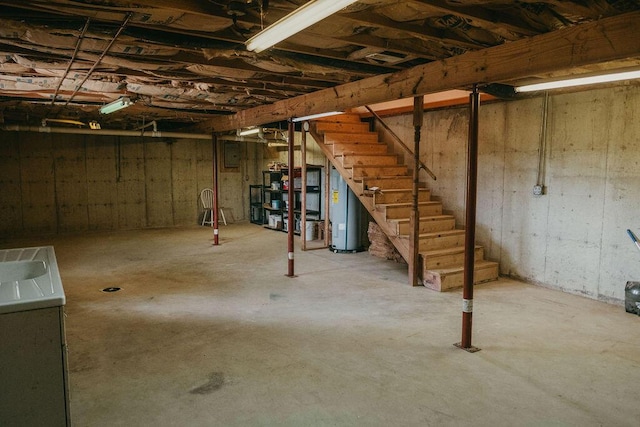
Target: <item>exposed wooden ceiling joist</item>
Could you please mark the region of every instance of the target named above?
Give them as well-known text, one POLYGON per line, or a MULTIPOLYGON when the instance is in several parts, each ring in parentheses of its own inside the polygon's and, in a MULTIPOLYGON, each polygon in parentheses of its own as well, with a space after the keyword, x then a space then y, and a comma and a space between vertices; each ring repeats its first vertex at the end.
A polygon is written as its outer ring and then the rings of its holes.
POLYGON ((258 107, 241 111, 234 115, 213 119, 197 127, 220 132, 247 126, 273 122, 329 111, 350 109, 354 107, 457 88, 467 88, 475 84, 503 82, 601 62, 640 57, 640 40, 637 36, 637 26, 640 21, 640 11, 608 18, 498 46, 415 67, 409 70, 374 77, 277 102, 271 105, 258 107))
MULTIPOLYGON (((0 1, 0 109, 9 118, 21 117, 32 124, 54 112, 58 117, 82 115, 86 120, 102 120, 105 126, 132 127, 142 120, 165 120, 176 126, 191 126, 194 122, 242 111, 271 111, 269 105, 291 99, 291 105, 297 104, 301 96, 332 88, 328 93, 341 93, 342 89, 366 87, 368 79, 384 76, 411 76, 415 67, 443 67, 450 59, 460 58, 447 67, 461 67, 461 61, 473 60, 484 61, 486 53, 469 56, 459 55, 517 42, 522 49, 528 46, 523 40, 599 19, 640 10, 640 0, 551 0, 508 2, 501 0, 362 0, 261 53, 247 51, 244 44, 248 38, 302 4, 306 0, 270 0, 267 4, 261 0, 46 0, 0 1), (99 114, 99 106, 125 94, 137 103, 126 114, 103 116, 99 114), (128 14, 131 19, 101 63, 90 76, 86 74, 128 14), (87 81, 68 108, 38 109, 50 102, 54 92, 63 104, 79 84, 87 81), (76 56, 72 54, 88 17, 92 19, 76 56), (71 73, 62 78, 67 66, 71 73), (194 119, 185 117, 191 111, 194 119)), ((581 50, 580 40, 576 40, 575 49, 581 50)), ((372 86, 373 95, 383 90, 372 86)), ((452 87, 443 79, 443 88, 452 87)))

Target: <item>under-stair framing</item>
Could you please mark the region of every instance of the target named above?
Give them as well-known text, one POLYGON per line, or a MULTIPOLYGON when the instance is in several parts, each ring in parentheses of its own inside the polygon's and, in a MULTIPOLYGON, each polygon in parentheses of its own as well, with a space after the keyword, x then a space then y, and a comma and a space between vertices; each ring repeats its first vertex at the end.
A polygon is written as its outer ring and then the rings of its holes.
MULTIPOLYGON (((411 262, 409 237, 410 233, 409 219, 412 207, 412 173, 402 160, 404 155, 393 153, 392 145, 382 142, 378 133, 369 131, 369 124, 362 121, 358 114, 343 114, 317 120, 312 123, 310 132, 325 155, 339 172, 405 260, 411 262)), ((419 250, 422 267, 419 272, 421 281, 426 287, 440 291, 461 287, 463 283, 465 231, 457 228, 454 217, 443 213, 441 202, 432 200, 430 192, 422 182, 418 197, 418 208, 420 213, 419 232, 419 250)), ((474 284, 498 279, 498 263, 485 260, 483 247, 476 245, 475 254, 474 284)))

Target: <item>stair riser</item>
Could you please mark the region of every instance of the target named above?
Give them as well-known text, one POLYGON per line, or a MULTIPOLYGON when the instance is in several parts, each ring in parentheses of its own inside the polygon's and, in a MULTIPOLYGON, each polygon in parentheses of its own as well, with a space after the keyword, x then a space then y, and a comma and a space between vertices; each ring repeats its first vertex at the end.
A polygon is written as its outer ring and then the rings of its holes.
MULTIPOLYGON (((412 210, 412 206, 391 206, 382 209, 386 209, 386 219, 394 219, 409 218, 412 210)), ((438 203, 437 204, 419 205, 418 209, 421 216, 433 216, 442 214, 442 205, 438 203)))
MULTIPOLYGON (((374 197, 375 197, 375 203, 378 204, 408 203, 412 203, 412 190, 408 190, 400 192, 376 193, 374 197)), ((418 199, 420 202, 425 201, 430 201, 431 196, 429 190, 420 190, 418 193, 418 199)))
POLYGON ((341 144, 333 144, 333 154, 334 156, 354 154, 354 153, 361 154, 386 154, 388 149, 386 145, 375 143, 344 143, 346 144, 339 143, 341 144))
POLYGON ((436 237, 424 237, 420 238, 419 243, 419 251, 428 251, 448 248, 455 247, 464 247, 465 241, 465 235, 466 234, 462 233, 457 235, 436 237))
POLYGON ((408 172, 406 166, 385 166, 381 167, 377 166, 363 166, 357 165, 352 168, 354 178, 370 177, 391 176, 407 176, 408 172))
POLYGON ((342 161, 343 167, 352 167, 355 165, 380 166, 390 166, 398 164, 398 157, 394 155, 373 156, 353 155, 348 155, 343 157, 342 161))
MULTIPOLYGON (((451 217, 451 219, 420 221, 419 230, 420 234, 424 233, 428 233, 442 231, 446 231, 455 229, 455 219, 451 217)), ((411 228, 410 223, 402 223, 398 225, 398 231, 399 235, 409 235, 411 228)))
POLYGON ((319 122, 315 125, 318 132, 369 132, 369 123, 357 123, 323 122, 319 122))
POLYGON ((342 115, 330 116, 319 118, 313 120, 318 123, 321 122, 329 122, 352 123, 362 123, 361 117, 357 114, 340 114, 342 115))
POLYGON ((379 143, 379 137, 377 133, 373 132, 363 132, 361 133, 325 133, 324 138, 324 143, 328 145, 339 143, 353 143, 357 142, 366 143, 379 143))
POLYGON ((377 187, 383 189, 400 189, 405 188, 412 185, 412 178, 383 179, 371 178, 363 178, 363 184, 368 188, 377 187))
MULTIPOLYGON (((425 279, 423 283, 425 287, 438 291, 446 291, 462 287, 464 283, 464 274, 463 271, 444 275, 434 275, 430 273, 425 273, 425 279)), ((474 270, 474 284, 477 284, 497 279, 499 275, 498 269, 498 265, 495 264, 488 267, 476 268, 474 270)))
MULTIPOLYGON (((458 265, 464 265, 464 251, 462 247, 460 252, 450 254, 434 256, 427 257, 423 256, 423 262, 424 270, 429 270, 448 267, 458 265)), ((483 248, 476 248, 475 253, 475 260, 479 261, 483 260, 483 248)))

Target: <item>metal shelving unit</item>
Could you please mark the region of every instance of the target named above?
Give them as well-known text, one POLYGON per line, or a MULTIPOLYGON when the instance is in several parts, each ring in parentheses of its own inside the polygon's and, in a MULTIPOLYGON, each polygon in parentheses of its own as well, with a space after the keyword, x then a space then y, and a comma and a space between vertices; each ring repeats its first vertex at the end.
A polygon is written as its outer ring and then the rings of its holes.
MULTIPOLYGON (((263 192, 262 201, 264 224, 266 228, 283 231, 287 231, 288 217, 288 186, 291 178, 288 169, 283 169, 279 171, 263 171, 263 183, 262 188, 263 192)), ((322 192, 323 166, 307 166, 307 178, 306 199, 307 203, 306 216, 309 221, 322 221, 324 210, 322 192)), ((293 172, 294 198, 294 230, 295 234, 300 234, 300 218, 302 210, 301 199, 302 190, 301 183, 301 169, 295 168, 293 172)))

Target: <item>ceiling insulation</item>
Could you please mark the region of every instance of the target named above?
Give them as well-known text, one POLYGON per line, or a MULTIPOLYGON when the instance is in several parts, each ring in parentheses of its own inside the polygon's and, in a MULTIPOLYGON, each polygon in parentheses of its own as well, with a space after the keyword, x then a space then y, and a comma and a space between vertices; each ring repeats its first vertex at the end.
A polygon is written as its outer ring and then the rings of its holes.
POLYGON ((259 54, 246 51, 244 41, 303 4, 306 0, 231 0, 94 0, 0 1, 0 112, 6 123, 37 124, 44 119, 76 119, 86 122, 94 120, 122 129, 131 129, 153 120, 166 129, 184 128, 199 122, 371 77, 410 69, 416 66, 523 39, 607 17, 640 10, 640 0, 551 0, 545 1, 467 0, 362 0, 270 49, 259 54), (122 96, 129 96, 136 104, 126 110, 106 116, 99 114, 99 107, 122 96))

